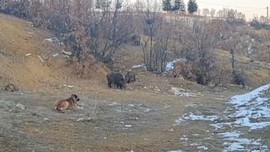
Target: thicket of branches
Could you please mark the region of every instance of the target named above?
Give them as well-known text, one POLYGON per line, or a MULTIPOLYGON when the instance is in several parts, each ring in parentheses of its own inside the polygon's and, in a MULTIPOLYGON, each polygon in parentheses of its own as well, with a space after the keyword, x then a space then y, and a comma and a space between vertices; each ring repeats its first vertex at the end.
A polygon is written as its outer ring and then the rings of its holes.
MULTIPOLYGON (((149 1, 145 4, 138 1, 131 7, 124 7, 120 0, 118 0, 114 3, 108 0, 98 0, 94 7, 91 0, 78 0, 74 1, 68 0, 48 0, 42 3, 38 0, 0 0, 0 11, 4 13, 9 14, 32 21, 34 26, 47 28, 54 32, 57 37, 64 43, 66 50, 72 52, 72 58, 78 63, 86 62, 94 58, 108 65, 109 68, 114 69, 114 55, 124 44, 131 40, 133 45, 140 46, 144 55, 144 62, 147 70, 157 73, 161 73, 165 71, 166 65, 169 59, 169 54, 172 53, 180 58, 184 58, 188 60, 188 66, 189 79, 203 85, 207 85, 214 80, 218 83, 220 78, 225 71, 218 65, 216 51, 218 49, 224 49, 230 51, 231 55, 231 77, 234 81, 238 81, 239 77, 239 73, 236 69, 235 55, 238 50, 245 49, 239 44, 247 40, 239 38, 241 34, 232 31, 232 26, 239 26, 239 24, 233 24, 235 20, 231 19, 227 21, 212 21, 210 24, 195 18, 190 23, 177 18, 167 20, 162 14, 157 12, 156 4, 152 1, 149 1)), ((193 0, 190 0, 190 2, 197 3, 193 0)), ((241 82, 235 82, 240 84, 241 82)))
POLYGON ((101 0, 101 5, 96 10, 92 5, 92 1, 86 0, 78 0, 74 1, 68 0, 48 0, 43 3, 38 0, 22 0, 18 1, 8 0, 0 1, 0 11, 4 13, 12 15, 32 21, 34 26, 42 26, 49 29, 55 33, 58 38, 62 41, 67 49, 72 52, 72 56, 76 58, 78 62, 82 62, 90 56, 94 56, 98 60, 107 64, 109 68, 113 69, 113 55, 119 48, 130 36, 133 32, 134 28, 133 23, 133 16, 129 9, 120 10, 122 6, 119 0, 113 4, 104 5, 103 1, 101 0))

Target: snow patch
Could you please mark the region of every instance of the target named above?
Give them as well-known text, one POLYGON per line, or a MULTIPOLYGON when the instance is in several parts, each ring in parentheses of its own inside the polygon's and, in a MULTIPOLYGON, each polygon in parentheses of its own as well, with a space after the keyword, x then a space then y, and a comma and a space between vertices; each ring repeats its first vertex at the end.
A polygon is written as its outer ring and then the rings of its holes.
POLYGON ((243 134, 238 131, 234 131, 232 132, 219 133, 219 134, 226 142, 223 143, 224 146, 226 146, 226 150, 225 148, 224 152, 231 151, 237 151, 241 150, 242 151, 247 150, 247 147, 246 147, 248 144, 248 147, 253 146, 257 146, 257 147, 261 145, 259 142, 261 141, 260 139, 256 140, 253 140, 245 138, 241 138, 240 135, 243 134))
POLYGON ((145 64, 138 64, 140 65, 135 65, 131 67, 133 68, 145 68, 145 64))
POLYGON ((176 59, 172 61, 167 63, 166 66, 166 70, 168 71, 173 70, 174 66, 174 63, 181 61, 183 61, 183 62, 187 60, 183 58, 179 58, 181 59, 176 59))
POLYGON ((199 149, 208 150, 208 147, 204 146, 198 146, 197 148, 199 149))
POLYGON ((205 121, 214 121, 218 119, 219 117, 215 115, 211 115, 207 116, 203 115, 198 115, 194 114, 191 112, 187 115, 183 116, 183 118, 187 120, 191 120, 196 121, 194 120, 205 121))
MULTIPOLYGON (((222 132, 217 135, 224 140, 224 152, 235 151, 242 151, 246 150, 251 147, 258 149, 259 148, 263 151, 269 149, 268 146, 260 144, 263 142, 261 139, 251 139, 245 138, 246 132, 240 131, 242 127, 249 127, 250 131, 259 129, 270 126, 270 99, 265 97, 268 90, 269 92, 270 84, 263 86, 243 95, 237 95, 232 97, 228 102, 228 106, 232 105, 233 106, 228 108, 223 112, 222 116, 213 115, 209 115, 195 114, 191 112, 183 115, 174 123, 179 124, 187 120, 198 121, 213 121, 210 125, 220 132, 222 132), (226 128, 234 128, 234 131, 226 132, 226 128), (217 120, 222 123, 215 123, 216 119, 217 120)), ((199 147, 205 150, 206 147, 199 147)), ((250 150, 255 150, 254 148, 250 150)))
POLYGON ((48 41, 52 43, 59 43, 60 42, 58 38, 57 37, 53 37, 51 38, 46 38, 45 41, 48 41))
POLYGON ((201 115, 193 114, 191 111, 189 114, 185 114, 180 117, 178 118, 180 119, 175 120, 175 124, 173 126, 179 125, 187 120, 198 121, 214 121, 220 118, 216 115, 207 115, 209 116, 201 115))
POLYGON ((229 103, 233 104, 236 111, 236 112, 228 116, 230 117, 234 117, 238 119, 233 123, 237 126, 240 127, 249 127, 250 129, 251 130, 260 129, 265 127, 270 126, 270 105, 269 98, 260 97, 270 88, 270 84, 268 84, 243 95, 237 95, 231 98, 231 100, 229 103))
MULTIPOLYGON (((174 63, 181 61, 183 61, 183 62, 187 60, 183 58, 178 58, 180 59, 176 59, 170 62, 167 62, 166 67, 166 71, 168 71, 173 70, 174 66, 174 63)), ((132 68, 146 68, 145 65, 146 64, 140 64, 132 66, 132 68)))
POLYGON ((179 96, 192 97, 197 97, 197 94, 195 93, 193 93, 189 91, 182 88, 175 87, 171 87, 170 89, 170 93, 171 92, 175 95, 179 96))
POLYGON ((166 151, 169 152, 184 152, 180 150, 172 150, 170 151, 166 151))
POLYGON ((247 104, 252 101, 252 99, 260 98, 258 97, 263 94, 263 92, 267 91, 270 87, 270 84, 267 85, 263 86, 252 91, 243 95, 237 95, 231 98, 231 99, 230 103, 236 105, 237 107, 247 104))

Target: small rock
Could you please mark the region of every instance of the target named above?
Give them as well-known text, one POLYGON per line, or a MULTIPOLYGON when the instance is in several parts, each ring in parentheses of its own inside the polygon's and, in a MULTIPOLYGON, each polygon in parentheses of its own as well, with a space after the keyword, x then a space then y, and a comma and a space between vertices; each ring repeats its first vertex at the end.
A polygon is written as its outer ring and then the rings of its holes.
POLYGON ((84 118, 81 118, 77 119, 77 122, 82 121, 84 121, 84 118))
POLYGON ((133 126, 131 125, 125 125, 126 128, 131 128, 133 126))
POLYGON ((22 110, 25 110, 25 106, 19 103, 15 105, 17 106, 16 107, 22 110))
POLYGON ((49 121, 49 118, 43 118, 43 120, 48 121, 49 121))
POLYGON ((75 88, 73 87, 75 86, 71 85, 64 84, 63 87, 70 88, 75 88))
POLYGON ((128 104, 129 107, 135 107, 135 105, 133 104, 128 104))
POLYGON ((167 131, 172 132, 175 130, 172 128, 167 131))
POLYGON ((160 92, 161 90, 158 88, 154 88, 155 93, 156 92, 160 92))
POLYGON ((33 53, 29 53, 25 54, 25 56, 31 56, 32 54, 33 53))
POLYGON ((55 57, 59 56, 59 53, 56 53, 51 56, 55 57))
POLYGON ((147 113, 151 111, 151 109, 149 108, 147 108, 143 111, 147 113))

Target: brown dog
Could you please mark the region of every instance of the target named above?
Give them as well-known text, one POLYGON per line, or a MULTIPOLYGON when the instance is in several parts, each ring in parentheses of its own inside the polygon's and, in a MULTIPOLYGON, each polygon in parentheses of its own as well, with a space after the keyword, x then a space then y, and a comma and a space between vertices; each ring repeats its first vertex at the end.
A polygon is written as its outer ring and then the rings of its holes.
POLYGON ((63 99, 56 102, 55 107, 55 108, 57 111, 62 112, 65 110, 67 110, 73 107, 77 107, 77 103, 80 99, 79 98, 76 94, 71 94, 71 97, 67 99, 63 99))

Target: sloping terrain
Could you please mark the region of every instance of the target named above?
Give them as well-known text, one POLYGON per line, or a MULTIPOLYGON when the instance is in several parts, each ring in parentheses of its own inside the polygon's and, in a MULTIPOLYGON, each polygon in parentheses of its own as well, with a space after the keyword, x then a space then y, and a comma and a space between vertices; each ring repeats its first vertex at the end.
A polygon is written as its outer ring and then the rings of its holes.
MULTIPOLYGON (((76 81, 77 71, 74 71, 74 65, 68 63, 67 59, 61 53, 61 49, 58 43, 51 41, 52 35, 47 31, 39 29, 33 27, 31 23, 13 17, 0 14, 0 60, 1 58, 0 67, 0 76, 1 88, 2 88, 9 83, 12 83, 23 90, 43 92, 51 91, 60 89, 65 85, 67 86, 76 81)), ((94 73, 92 77, 92 82, 96 81, 104 81, 107 70, 103 65, 98 63, 89 70, 93 70, 88 73, 94 73)), ((85 82, 81 83, 85 85, 85 82)))
MULTIPOLYGON (((32 151, 45 152, 49 151, 122 152, 144 152, 191 151, 212 152, 228 150, 233 143, 243 149, 243 144, 233 140, 225 139, 226 132, 234 137, 239 136, 244 140, 246 145, 245 150, 251 150, 258 147, 257 143, 261 143, 263 148, 269 147, 269 136, 260 130, 249 133, 246 128, 236 128, 240 126, 219 126, 224 122, 237 122, 238 118, 237 113, 239 107, 228 104, 230 97, 247 91, 234 86, 225 88, 219 87, 212 89, 198 85, 192 82, 176 78, 161 76, 146 72, 142 69, 135 69, 138 74, 138 81, 129 85, 126 90, 109 89, 106 84, 105 74, 108 70, 101 64, 96 64, 84 78, 78 78, 74 66, 70 64, 61 53, 59 45, 47 40, 53 36, 46 31, 34 28, 28 22, 0 14, 0 76, 1 88, 8 83, 13 83, 20 88, 20 92, 12 93, 0 92, 0 151, 6 152, 25 151, 32 151), (80 98, 81 109, 72 109, 63 113, 59 113, 54 110, 54 104, 55 100, 69 97, 70 93, 77 93, 80 98), (257 139, 261 137, 261 141, 250 142, 246 139, 257 139), (44 63, 41 62, 37 55, 43 58, 44 63), (232 117, 229 119, 221 119, 228 116, 232 117)), ((117 64, 121 67, 130 68, 134 65, 141 64, 141 53, 139 47, 128 47, 120 52, 117 64)), ((267 82, 268 65, 260 63, 247 64, 252 75, 252 69, 265 69, 261 74, 266 76, 258 85, 267 82), (257 68, 252 67, 257 64, 257 68)), ((256 118, 255 121, 268 121, 268 118, 256 118)), ((268 131, 270 127, 264 127, 264 132, 268 131)), ((226 62, 230 59, 225 52, 226 62)), ((249 107, 248 103, 244 106, 249 107)))
POLYGON ((0 64, 1 68, 0 73, 2 79, 7 79, 11 82, 8 83, 13 83, 20 88, 30 90, 36 90, 40 88, 57 82, 59 75, 38 59, 37 55, 41 55, 45 51, 49 51, 49 47, 46 44, 45 38, 52 36, 45 31, 38 30, 32 27, 30 23, 8 16, 0 15, 0 56, 1 60, 0 64), (31 53, 31 55, 27 56, 28 53, 31 53))

